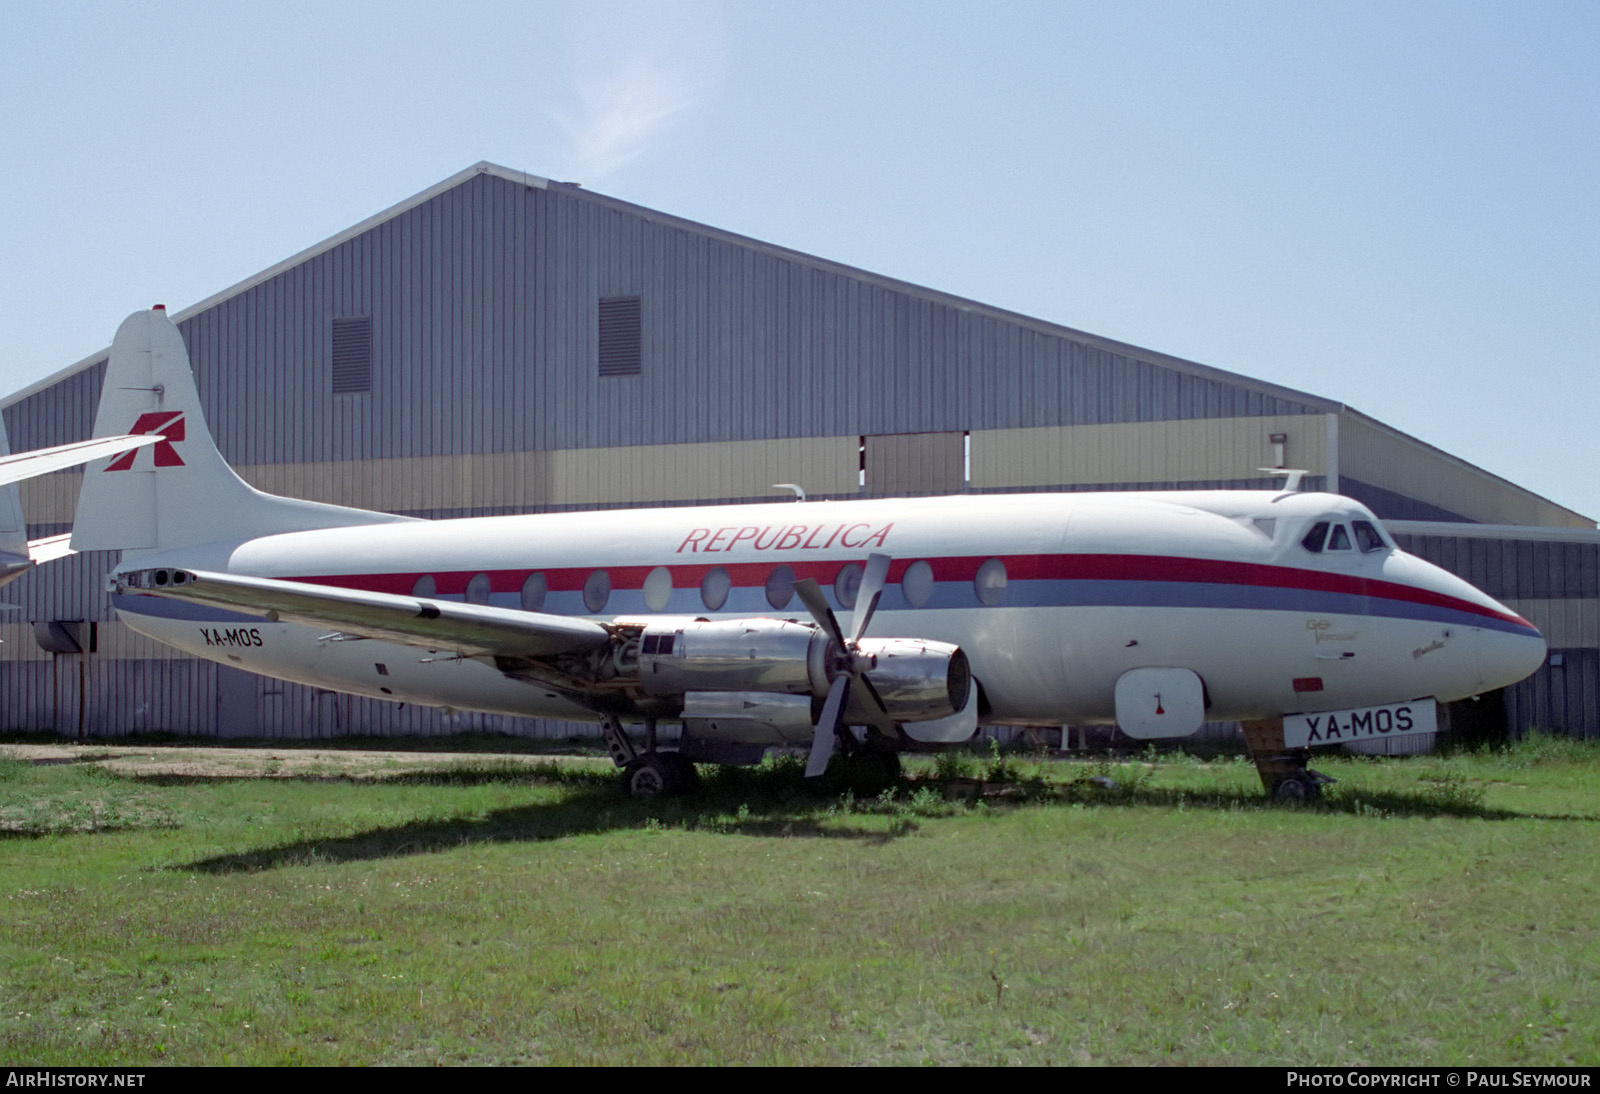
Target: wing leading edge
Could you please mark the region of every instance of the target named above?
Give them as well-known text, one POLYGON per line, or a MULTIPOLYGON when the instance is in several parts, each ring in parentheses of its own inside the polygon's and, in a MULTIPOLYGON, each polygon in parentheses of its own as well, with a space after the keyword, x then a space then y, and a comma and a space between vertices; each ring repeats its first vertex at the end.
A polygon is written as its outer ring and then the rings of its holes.
POLYGON ((272 620, 330 627, 355 636, 378 639, 434 651, 449 651, 468 657, 544 658, 596 650, 611 641, 611 633, 600 624, 587 620, 480 605, 346 589, 317 584, 189 570, 159 568, 125 572, 116 576, 119 594, 152 595, 213 605, 272 620))

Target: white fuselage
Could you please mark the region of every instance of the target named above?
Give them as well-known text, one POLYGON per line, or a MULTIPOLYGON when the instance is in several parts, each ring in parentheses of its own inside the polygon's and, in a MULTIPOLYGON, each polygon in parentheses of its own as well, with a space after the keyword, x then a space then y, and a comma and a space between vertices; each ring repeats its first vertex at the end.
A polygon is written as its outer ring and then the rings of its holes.
MULTIPOLYGON (((835 587, 842 568, 880 552, 894 561, 870 635, 940 640, 962 647, 982 690, 986 723, 1053 724, 1112 721, 1116 680, 1131 668, 1173 666, 1199 674, 1214 721, 1431 698, 1449 701, 1507 685, 1530 673, 1545 655, 1545 642, 1533 627, 1464 581, 1386 544, 1313 551, 1302 542, 1316 522, 1377 522, 1361 504, 1336 495, 1223 492, 992 495, 588 512, 405 523, 296 532, 179 551, 127 553, 123 566, 181 566, 600 619, 761 618, 809 620, 805 607, 785 590, 795 578, 814 577, 842 617, 851 610, 835 587)), ((139 595, 120 595, 116 605, 131 628, 196 655, 267 675, 371 697, 511 714, 586 719, 594 712, 535 684, 509 678, 489 664, 372 640, 330 640, 325 629, 270 622, 202 605, 139 595)))

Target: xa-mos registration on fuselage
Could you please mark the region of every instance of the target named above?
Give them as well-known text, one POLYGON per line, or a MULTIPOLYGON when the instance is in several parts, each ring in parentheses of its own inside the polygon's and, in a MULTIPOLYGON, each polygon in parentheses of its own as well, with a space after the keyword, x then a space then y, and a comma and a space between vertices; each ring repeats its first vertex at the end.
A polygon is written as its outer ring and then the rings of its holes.
POLYGON ((980 725, 1116 724, 1137 739, 1184 738, 1206 721, 1246 721, 1269 788, 1297 797, 1316 785, 1281 732, 1285 717, 1345 728, 1363 711, 1386 709, 1389 727, 1432 717, 1435 705, 1515 683, 1540 665, 1546 643, 1534 626, 1466 582, 1397 548, 1368 508, 1344 496, 1288 490, 990 495, 583 512, 428 521, 262 494, 239 479, 219 455, 205 424, 179 331, 160 309, 133 314, 115 335, 95 435, 160 432, 165 443, 89 468, 79 500, 73 547, 123 551, 113 582, 115 608, 134 630, 199 656, 266 675, 370 697, 499 713, 597 721, 635 792, 669 791, 692 780, 695 762, 754 763, 769 746, 809 748, 808 774, 820 773, 836 750, 871 756, 965 742, 980 725))

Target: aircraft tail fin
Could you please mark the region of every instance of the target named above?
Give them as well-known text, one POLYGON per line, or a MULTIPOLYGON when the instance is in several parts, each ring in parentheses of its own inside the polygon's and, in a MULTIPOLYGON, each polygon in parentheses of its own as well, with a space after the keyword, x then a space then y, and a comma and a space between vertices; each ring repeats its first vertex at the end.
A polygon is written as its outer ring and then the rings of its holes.
POLYGON ((161 434, 162 442, 92 462, 85 471, 74 523, 72 550, 154 550, 233 542, 275 533, 406 520, 399 516, 269 495, 246 484, 222 458, 207 427, 182 336, 161 306, 133 314, 120 325, 112 345, 94 430, 95 438, 127 434, 161 434))

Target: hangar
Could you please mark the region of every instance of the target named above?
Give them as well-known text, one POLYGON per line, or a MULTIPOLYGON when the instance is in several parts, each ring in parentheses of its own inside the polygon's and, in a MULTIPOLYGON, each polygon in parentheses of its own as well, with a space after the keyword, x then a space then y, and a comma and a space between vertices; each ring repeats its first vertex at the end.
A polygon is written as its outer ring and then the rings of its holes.
MULTIPOLYGON (((209 421, 225 456, 251 484, 271 492, 428 517, 774 499, 773 483, 799 483, 812 498, 985 492, 1274 486, 1261 467, 1306 468, 1305 488, 1339 491, 1368 503, 1405 548, 1453 570, 1539 625, 1552 651, 1536 676, 1463 712, 1478 721, 1591 735, 1600 733, 1600 533, 1588 519, 1330 399, 1263 382, 803 254, 521 172, 482 162, 284 262, 174 315, 187 342, 209 421)), ((114 559, 94 552, 49 563, 10 586, 20 610, 0 625, 0 727, 84 737, 158 731, 219 736, 309 737, 483 730, 565 736, 571 725, 387 704, 272 680, 190 658, 132 633, 113 617, 103 580, 114 559)), ((17 450, 75 441, 90 435, 106 358, 103 351, 3 400, 4 421, 17 450)), ((66 471, 23 485, 32 538, 69 531, 81 474, 66 471)))

